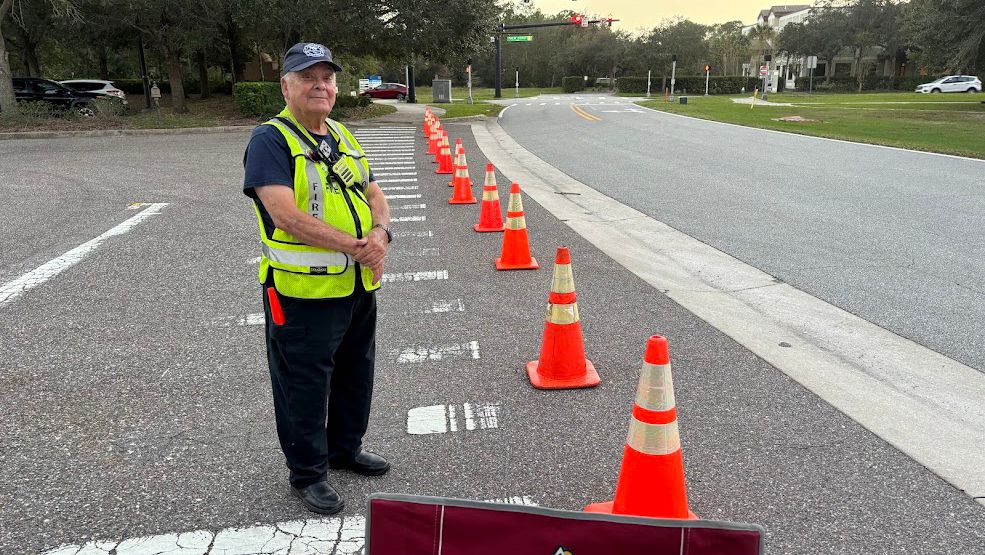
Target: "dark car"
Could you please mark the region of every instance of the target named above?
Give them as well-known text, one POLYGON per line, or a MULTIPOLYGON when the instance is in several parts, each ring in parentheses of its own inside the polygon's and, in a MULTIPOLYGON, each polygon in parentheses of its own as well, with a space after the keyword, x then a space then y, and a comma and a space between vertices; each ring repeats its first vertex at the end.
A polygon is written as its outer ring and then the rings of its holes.
POLYGON ((373 98, 386 99, 392 99, 403 100, 407 95, 408 91, 407 86, 399 83, 384 83, 360 93, 360 96, 368 96, 373 98))
POLYGON ((60 110, 72 110, 83 116, 91 116, 95 115, 94 94, 74 90, 59 83, 51 80, 40 78, 27 77, 12 79, 16 100, 23 102, 44 102, 60 110))

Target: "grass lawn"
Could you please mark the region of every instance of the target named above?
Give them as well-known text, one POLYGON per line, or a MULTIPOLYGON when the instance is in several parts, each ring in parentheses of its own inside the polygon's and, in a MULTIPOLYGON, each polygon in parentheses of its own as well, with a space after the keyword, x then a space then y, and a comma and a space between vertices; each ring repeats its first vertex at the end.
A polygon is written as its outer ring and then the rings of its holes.
POLYGON ((690 96, 688 105, 672 104, 659 100, 640 102, 643 106, 678 114, 742 125, 824 137, 966 156, 985 159, 985 96, 968 94, 926 95, 912 93, 827 94, 780 93, 769 95, 769 102, 791 103, 795 106, 770 106, 732 103, 732 97, 712 96, 690 96), (775 121, 787 116, 797 116, 814 121, 804 122, 775 121))

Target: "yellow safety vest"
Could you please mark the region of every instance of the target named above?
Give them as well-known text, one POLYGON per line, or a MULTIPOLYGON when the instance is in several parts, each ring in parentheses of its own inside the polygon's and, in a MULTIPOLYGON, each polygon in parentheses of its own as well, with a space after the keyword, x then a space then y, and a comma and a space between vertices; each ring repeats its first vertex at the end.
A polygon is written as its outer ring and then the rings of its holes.
MULTIPOLYGON (((331 177, 326 162, 312 160, 307 155, 311 149, 306 145, 317 143, 286 107, 278 116, 264 124, 273 126, 281 132, 289 145, 294 163, 294 192, 297 209, 357 238, 366 237, 372 228, 372 213, 364 192, 369 180, 369 164, 357 141, 343 125, 330 119, 325 120, 330 132, 337 142, 341 154, 355 158, 359 172, 356 185, 345 188, 331 177), (278 118, 283 118, 294 124, 293 129, 278 118)), ((340 298, 351 295, 355 289, 356 268, 360 267, 363 286, 366 291, 377 290, 381 285, 372 283, 372 271, 359 265, 348 254, 305 244, 277 227, 270 234, 265 228, 258 204, 253 206, 258 218, 262 248, 259 276, 260 283, 267 283, 268 272, 272 271, 274 284, 278 292, 289 297, 308 299, 340 298)))

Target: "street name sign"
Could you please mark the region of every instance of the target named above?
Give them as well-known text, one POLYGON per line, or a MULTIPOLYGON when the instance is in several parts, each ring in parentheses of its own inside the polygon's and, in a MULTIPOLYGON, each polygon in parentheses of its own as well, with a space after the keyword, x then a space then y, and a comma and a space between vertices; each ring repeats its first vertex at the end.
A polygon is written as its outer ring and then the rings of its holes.
POLYGON ((532 42, 534 36, 530 35, 513 35, 511 36, 507 36, 507 42, 532 42))

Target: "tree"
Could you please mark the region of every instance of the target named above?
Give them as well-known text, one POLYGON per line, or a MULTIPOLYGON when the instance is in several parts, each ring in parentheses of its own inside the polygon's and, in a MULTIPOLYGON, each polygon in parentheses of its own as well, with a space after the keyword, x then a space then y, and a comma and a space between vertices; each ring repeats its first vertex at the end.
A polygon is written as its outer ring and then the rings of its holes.
POLYGON ((861 92, 864 84, 865 77, 872 67, 868 61, 872 57, 867 55, 885 52, 894 45, 896 35, 897 7, 893 0, 824 0, 819 4, 822 9, 829 11, 840 11, 844 14, 845 32, 841 37, 846 47, 852 49, 855 62, 855 72, 859 92, 861 92))
POLYGON ((934 73, 946 73, 973 72, 978 68, 985 67, 985 4, 979 0, 912 0, 903 10, 901 18, 901 32, 908 41, 915 59, 919 64, 934 73))
POLYGON ((8 20, 15 8, 19 9, 23 7, 34 8, 36 3, 41 4, 41 7, 50 9, 49 14, 56 17, 78 18, 77 6, 73 0, 0 0, 0 117, 8 117, 17 113, 16 98, 14 94, 6 40, 2 31, 4 22, 8 20), (27 2, 34 2, 28 6, 23 5, 27 2))
POLYGON ((756 50, 757 54, 757 61, 756 66, 760 66, 760 61, 764 61, 766 54, 772 51, 773 47, 773 42, 776 37, 776 29, 766 23, 759 23, 751 31, 752 45, 756 50))
POLYGON ((749 38, 742 33, 743 24, 739 21, 732 21, 725 23, 711 26, 709 30, 708 39, 710 58, 723 76, 727 76, 731 73, 740 74, 739 66, 740 62, 749 47, 749 38))

